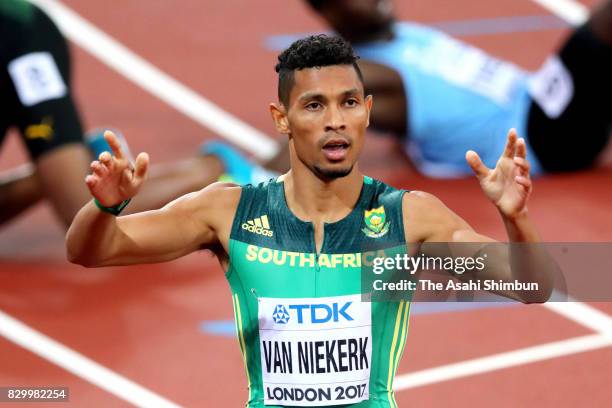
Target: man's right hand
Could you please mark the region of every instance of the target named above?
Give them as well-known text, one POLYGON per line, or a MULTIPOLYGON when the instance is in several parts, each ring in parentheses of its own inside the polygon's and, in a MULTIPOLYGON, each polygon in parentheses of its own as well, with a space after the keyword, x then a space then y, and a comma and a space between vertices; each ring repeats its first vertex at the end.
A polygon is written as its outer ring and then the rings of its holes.
POLYGON ((146 177, 149 161, 149 156, 145 153, 141 153, 137 156, 135 166, 132 165, 121 149, 120 144, 116 136, 110 131, 106 131, 104 136, 112 150, 112 155, 108 152, 103 152, 96 161, 91 162, 92 174, 86 177, 85 181, 93 197, 97 199, 99 203, 107 207, 115 206, 126 200, 131 198, 138 193, 146 177))

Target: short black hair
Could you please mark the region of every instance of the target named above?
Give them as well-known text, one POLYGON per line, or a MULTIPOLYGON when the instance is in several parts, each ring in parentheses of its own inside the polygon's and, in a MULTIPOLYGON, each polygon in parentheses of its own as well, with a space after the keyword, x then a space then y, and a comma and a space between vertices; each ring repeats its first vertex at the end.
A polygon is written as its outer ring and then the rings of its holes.
POLYGON ((278 56, 278 62, 274 68, 278 74, 278 98, 287 108, 289 101, 289 96, 294 84, 294 71, 307 68, 316 68, 337 65, 352 65, 356 71, 361 82, 363 83, 363 76, 356 61, 360 58, 355 54, 350 44, 339 36, 330 36, 322 34, 307 37, 296 41, 278 56))

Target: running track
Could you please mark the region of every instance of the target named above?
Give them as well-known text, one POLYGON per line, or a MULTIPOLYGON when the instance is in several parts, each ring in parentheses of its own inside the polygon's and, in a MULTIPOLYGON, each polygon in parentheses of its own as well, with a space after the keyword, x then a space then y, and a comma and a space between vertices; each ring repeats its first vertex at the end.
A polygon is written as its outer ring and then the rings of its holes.
MULTIPOLYGON (((247 394, 242 362, 236 340, 200 331, 203 321, 224 321, 233 317, 229 290, 220 269, 207 253, 199 253, 169 264, 127 268, 84 269, 67 263, 63 257, 63 236, 46 207, 41 205, 0 233, 0 386, 69 386, 73 406, 242 406, 247 394), (10 317, 49 337, 38 337, 10 317)), ((612 360, 610 303, 551 307, 519 306, 413 315, 406 350, 396 383, 399 406, 555 406, 607 406, 612 394, 609 387, 612 360)), ((275 134, 265 108, 275 97, 274 53, 265 49, 265 41, 274 35, 314 31, 323 28, 299 2, 247 1, 192 1, 132 0, 119 2, 64 0, 63 4, 180 83, 251 127, 254 134, 275 134)), ((111 53, 95 56, 74 45, 75 90, 88 126, 111 124, 125 131, 135 152, 146 149, 156 163, 193 155, 199 143, 215 134, 202 124, 211 118, 189 117, 110 68, 116 57, 111 53)), ((400 17, 438 25, 465 35, 461 38, 527 68, 536 68, 567 33, 567 23, 532 1, 416 0, 396 3, 400 17)), ((608 187, 612 169, 608 166, 590 172, 538 179, 530 209, 547 241, 612 241, 611 191, 608 187)), ((437 195, 482 232, 501 239, 504 233, 496 214, 481 195, 474 180, 435 181, 415 175, 389 140, 372 138, 363 165, 366 172, 400 187, 426 190, 437 195)), ((0 169, 7 169, 26 160, 16 138, 12 137, 0 154, 0 169)))

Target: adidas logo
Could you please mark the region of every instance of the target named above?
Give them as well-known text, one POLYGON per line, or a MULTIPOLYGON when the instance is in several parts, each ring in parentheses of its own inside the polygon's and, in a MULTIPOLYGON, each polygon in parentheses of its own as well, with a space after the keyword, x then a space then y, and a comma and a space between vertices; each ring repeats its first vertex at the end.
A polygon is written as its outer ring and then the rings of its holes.
POLYGON ((270 227, 267 215, 262 215, 262 216, 246 222, 242 224, 242 229, 246 230, 250 232, 269 237, 273 237, 273 232, 270 227))

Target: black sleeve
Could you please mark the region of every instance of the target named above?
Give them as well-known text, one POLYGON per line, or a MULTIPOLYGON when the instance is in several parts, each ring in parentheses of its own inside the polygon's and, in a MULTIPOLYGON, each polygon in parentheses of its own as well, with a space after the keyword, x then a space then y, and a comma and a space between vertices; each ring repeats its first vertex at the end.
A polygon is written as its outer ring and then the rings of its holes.
POLYGON ((0 96, 5 100, 3 105, 9 105, 12 125, 18 127, 32 159, 36 159, 58 147, 71 143, 82 143, 83 133, 79 115, 71 94, 70 83, 70 55, 66 41, 52 21, 40 10, 35 8, 31 21, 19 24, 13 32, 14 36, 4 75, 8 75, 7 95, 0 96))

